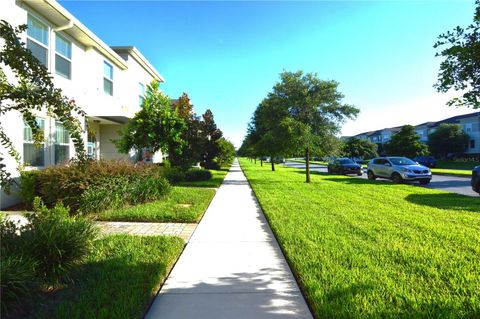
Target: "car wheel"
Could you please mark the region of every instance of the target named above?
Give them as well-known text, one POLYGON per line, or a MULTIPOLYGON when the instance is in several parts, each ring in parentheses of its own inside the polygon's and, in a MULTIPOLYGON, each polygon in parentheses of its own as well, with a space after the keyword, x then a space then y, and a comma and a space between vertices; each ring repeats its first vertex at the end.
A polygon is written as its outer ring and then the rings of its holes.
POLYGON ((430 180, 421 180, 420 183, 422 185, 428 185, 430 182, 430 180))
POLYGON ((373 172, 369 170, 367 173, 367 176, 369 180, 375 180, 376 178, 376 177, 373 172))
POLYGON ((403 180, 399 173, 394 173, 391 178, 394 183, 399 184, 403 182, 403 180))
POLYGON ((361 172, 357 173, 357 176, 362 176, 363 174, 364 173, 361 172))

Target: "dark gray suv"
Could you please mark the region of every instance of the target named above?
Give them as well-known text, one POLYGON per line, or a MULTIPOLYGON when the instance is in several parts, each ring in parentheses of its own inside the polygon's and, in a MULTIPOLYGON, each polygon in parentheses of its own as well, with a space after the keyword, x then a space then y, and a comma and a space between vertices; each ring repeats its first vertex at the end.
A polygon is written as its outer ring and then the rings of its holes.
POLYGON ((480 194, 480 166, 476 166, 472 171, 472 177, 471 181, 472 189, 476 192, 480 194))
POLYGON ((378 178, 376 177, 390 179, 397 184, 405 181, 418 181, 420 184, 425 185, 429 184, 432 177, 431 170, 427 167, 419 164, 405 157, 379 157, 371 160, 368 164, 367 175, 370 180, 378 178))

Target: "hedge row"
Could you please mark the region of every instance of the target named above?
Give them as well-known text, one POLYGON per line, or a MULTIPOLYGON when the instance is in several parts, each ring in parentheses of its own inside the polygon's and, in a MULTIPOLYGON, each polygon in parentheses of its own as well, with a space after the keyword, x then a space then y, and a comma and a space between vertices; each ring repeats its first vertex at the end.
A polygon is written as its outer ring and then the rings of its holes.
POLYGON ((26 204, 31 204, 35 196, 39 196, 47 205, 51 207, 60 202, 70 209, 71 214, 97 212, 107 209, 112 209, 160 199, 170 191, 171 187, 169 183, 163 176, 162 168, 154 164, 144 165, 136 165, 127 161, 92 161, 86 164, 72 164, 50 167, 43 170, 22 172, 20 196, 26 204))

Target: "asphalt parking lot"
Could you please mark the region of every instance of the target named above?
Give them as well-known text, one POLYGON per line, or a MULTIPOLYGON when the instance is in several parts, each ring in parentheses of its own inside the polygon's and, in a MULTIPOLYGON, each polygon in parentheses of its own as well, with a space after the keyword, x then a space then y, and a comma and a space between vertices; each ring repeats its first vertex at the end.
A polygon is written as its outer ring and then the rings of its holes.
MULTIPOLYGON (((470 178, 444 175, 436 175, 434 174, 431 181, 429 185, 421 186, 417 183, 412 183, 411 182, 412 186, 423 187, 442 190, 449 192, 470 196, 480 197, 478 194, 472 190, 470 182, 470 178)), ((327 173, 327 168, 323 165, 311 164, 310 167, 312 171, 322 172, 327 173)), ((303 169, 305 168, 305 164, 303 163, 286 161, 285 166, 303 169)), ((361 176, 353 176, 351 177, 362 178, 367 179, 366 173, 361 176)))

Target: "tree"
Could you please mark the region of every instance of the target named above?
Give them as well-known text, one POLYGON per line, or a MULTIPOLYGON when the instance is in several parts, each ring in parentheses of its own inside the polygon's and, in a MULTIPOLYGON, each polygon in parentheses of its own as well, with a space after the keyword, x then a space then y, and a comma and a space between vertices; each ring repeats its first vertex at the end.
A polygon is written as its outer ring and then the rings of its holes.
POLYGON ((223 134, 221 130, 217 128, 212 111, 208 108, 205 113, 201 116, 203 120, 200 125, 201 127, 201 133, 203 152, 203 160, 202 165, 207 168, 217 167, 217 163, 215 163, 214 159, 218 154, 219 150, 218 149, 217 140, 221 138, 223 134))
POLYGON ((144 148, 149 148, 152 152, 161 151, 168 154, 173 157, 180 156, 185 145, 182 135, 187 129, 186 123, 172 106, 169 98, 160 91, 158 81, 152 81, 147 87, 145 98, 142 105, 142 109, 131 119, 120 133, 120 139, 113 141, 120 152, 127 153, 132 149, 140 150, 144 148))
MULTIPOLYGON (((87 161, 83 137, 83 129, 79 119, 87 115, 76 105, 75 101, 63 95, 62 90, 55 88, 51 76, 48 71, 33 55, 26 47, 25 43, 21 42, 19 35, 27 29, 26 24, 15 28, 4 20, 0 20, 0 37, 3 41, 3 46, 0 51, 0 99, 0 144, 7 154, 15 159, 20 169, 22 168, 20 155, 7 135, 1 123, 2 117, 11 112, 18 112, 26 124, 31 128, 35 143, 38 147, 44 138, 43 133, 36 122, 35 112, 45 111, 59 121, 67 129, 75 147, 76 159, 81 162, 87 161), (9 81, 3 67, 13 72, 15 80, 9 81)), ((4 162, 3 149, 0 153, 0 185, 7 191, 11 181, 11 174, 7 171, 4 162)))
POLYGON ((402 156, 406 157, 411 158, 422 155, 428 154, 428 146, 420 141, 420 136, 415 132, 415 128, 410 125, 406 125, 401 128, 400 132, 397 133, 391 137, 390 141, 385 144, 385 150, 389 156, 402 156))
POLYGON ((255 111, 250 124, 249 129, 252 133, 251 136, 255 138, 253 146, 255 156, 270 156, 271 167, 272 171, 275 171, 275 157, 283 155, 286 150, 285 142, 288 137, 284 136, 284 127, 281 122, 288 116, 288 111, 277 104, 271 99, 264 99, 259 105, 255 111))
POLYGON ((436 130, 429 134, 428 139, 428 145, 431 153, 437 156, 446 157, 450 154, 454 154, 463 153, 467 149, 469 140, 469 136, 466 134, 461 126, 457 124, 453 124, 441 123, 436 129, 436 130))
POLYGON ((215 162, 222 166, 226 165, 231 164, 235 156, 235 148, 232 142, 231 142, 223 137, 222 137, 216 141, 218 149, 218 153, 215 159, 215 162))
POLYGON ((172 165, 181 167, 185 169, 203 160, 203 152, 201 128, 202 124, 199 117, 195 113, 193 110, 193 106, 190 99, 186 93, 183 93, 177 100, 172 103, 174 109, 185 122, 187 129, 181 134, 181 138, 185 141, 185 145, 181 154, 174 152, 169 152, 173 155, 169 157, 172 165))
POLYGON ((370 141, 366 139, 361 139, 352 137, 345 142, 343 146, 343 154, 348 157, 354 158, 358 158, 367 159, 372 158, 378 156, 377 150, 378 146, 370 141))
POLYGON ((341 123, 348 118, 354 118, 359 113, 358 109, 351 105, 342 103, 344 95, 338 91, 339 82, 320 80, 315 73, 291 72, 284 71, 280 75, 280 81, 274 86, 272 91, 267 98, 275 105, 286 111, 288 120, 280 122, 291 134, 283 134, 285 149, 295 153, 303 150, 306 160, 306 182, 310 183, 310 156, 312 152, 322 155, 334 149, 337 141, 335 135, 339 132, 341 123))
POLYGON ((476 0, 476 8, 474 16, 473 23, 464 29, 458 26, 453 30, 439 36, 433 48, 446 47, 435 55, 446 58, 440 65, 440 70, 438 76, 438 82, 434 85, 438 92, 446 92, 453 88, 455 91, 466 90, 461 97, 454 98, 447 103, 448 105, 465 106, 476 108, 480 108, 480 0, 476 0))

